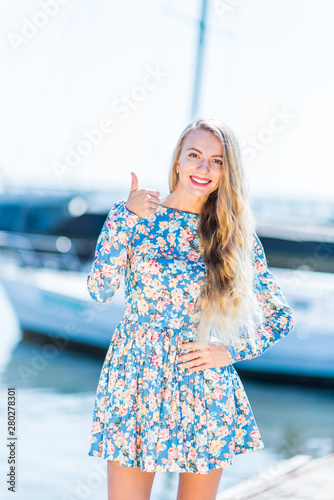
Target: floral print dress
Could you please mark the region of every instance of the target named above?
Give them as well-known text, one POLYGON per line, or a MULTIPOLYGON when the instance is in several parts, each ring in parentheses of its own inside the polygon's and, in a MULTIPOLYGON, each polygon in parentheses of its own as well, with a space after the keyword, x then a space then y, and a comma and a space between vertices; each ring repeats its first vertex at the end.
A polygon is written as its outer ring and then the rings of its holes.
POLYGON ((205 285, 206 267, 201 256, 200 238, 197 229, 200 215, 159 205, 155 214, 142 218, 128 210, 123 199, 114 204, 107 217, 97 241, 94 260, 86 283, 92 298, 100 303, 112 300, 124 273, 125 295, 125 307, 124 316, 115 329, 101 370, 94 407, 89 455, 119 461, 121 466, 137 467, 146 472, 164 471, 206 474, 212 469, 223 468, 231 464, 235 455, 260 449, 264 446, 245 391, 232 363, 260 355, 280 339, 286 336, 293 327, 292 312, 268 268, 262 245, 255 232, 253 238, 254 260, 257 279, 257 298, 263 304, 266 321, 257 328, 257 349, 253 350, 245 340, 238 350, 230 350, 232 362, 228 366, 189 372, 188 368, 177 367, 182 342, 194 341, 200 311, 196 310, 195 303, 205 285))

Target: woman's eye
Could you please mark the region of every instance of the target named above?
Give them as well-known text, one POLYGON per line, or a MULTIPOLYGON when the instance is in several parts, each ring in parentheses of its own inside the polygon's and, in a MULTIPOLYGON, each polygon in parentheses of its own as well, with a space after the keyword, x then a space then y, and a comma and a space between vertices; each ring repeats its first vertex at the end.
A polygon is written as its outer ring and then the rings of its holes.
MULTIPOLYGON (((222 161, 218 159, 214 159, 216 160, 212 160, 221 166, 222 165, 222 161)), ((198 158, 198 154, 194 153, 190 153, 189 155, 190 157, 194 157, 198 158)))

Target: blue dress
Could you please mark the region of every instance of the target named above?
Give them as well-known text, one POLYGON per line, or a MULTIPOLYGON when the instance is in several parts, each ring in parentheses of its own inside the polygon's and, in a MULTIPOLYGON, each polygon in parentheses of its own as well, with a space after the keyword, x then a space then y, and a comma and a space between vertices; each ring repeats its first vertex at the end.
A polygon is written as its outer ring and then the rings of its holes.
POLYGON ((142 218, 128 210, 123 199, 114 204, 107 217, 97 241, 94 260, 87 281, 88 290, 94 301, 109 302, 119 287, 121 277, 124 272, 125 296, 125 309, 123 318, 111 334, 111 341, 101 370, 94 407, 89 455, 119 461, 121 466, 137 467, 146 472, 165 471, 204 474, 213 469, 226 467, 232 463, 235 455, 260 449, 264 446, 245 391, 233 363, 260 355, 294 328, 292 312, 268 268, 262 245, 255 232, 253 238, 254 260, 257 276, 257 296, 264 306, 265 320, 257 329, 257 349, 253 350, 247 341, 240 345, 240 349, 230 350, 232 363, 227 366, 190 372, 187 368, 178 368, 177 360, 182 342, 194 341, 200 312, 193 307, 205 285, 206 267, 200 254, 201 244, 197 230, 199 215, 159 205, 155 214, 142 218))

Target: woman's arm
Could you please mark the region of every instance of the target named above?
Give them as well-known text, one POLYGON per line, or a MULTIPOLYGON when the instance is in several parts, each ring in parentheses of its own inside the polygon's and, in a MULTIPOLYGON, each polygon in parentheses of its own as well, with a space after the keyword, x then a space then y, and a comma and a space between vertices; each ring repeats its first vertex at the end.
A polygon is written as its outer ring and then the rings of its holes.
POLYGON ((287 335, 294 328, 294 321, 293 312, 287 303, 273 275, 268 269, 268 266, 263 246, 255 232, 254 234, 253 246, 254 252, 255 280, 255 288, 257 297, 263 309, 265 320, 256 330, 256 348, 254 349, 246 338, 241 339, 240 343, 237 348, 228 346, 226 347, 231 357, 231 363, 256 357, 262 354, 279 340, 287 335))
POLYGON ((90 272, 87 278, 87 286, 89 293, 94 300, 98 302, 109 302, 112 298, 119 287, 122 273, 123 275, 127 260, 127 248, 132 239, 133 231, 134 226, 138 223, 141 217, 130 211, 125 207, 126 201, 117 201, 112 207, 105 221, 97 241, 94 259, 90 272))

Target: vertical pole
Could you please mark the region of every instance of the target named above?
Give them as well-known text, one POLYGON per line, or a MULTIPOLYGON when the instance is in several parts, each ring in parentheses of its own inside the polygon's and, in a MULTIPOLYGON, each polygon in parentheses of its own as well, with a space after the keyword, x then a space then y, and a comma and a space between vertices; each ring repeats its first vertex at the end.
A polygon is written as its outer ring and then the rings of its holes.
POLYGON ((208 7, 208 0, 202 0, 201 17, 199 23, 199 32, 197 54, 196 66, 194 83, 193 92, 193 96, 191 114, 191 120, 195 119, 198 111, 201 90, 203 58, 205 37, 206 22, 208 7))

